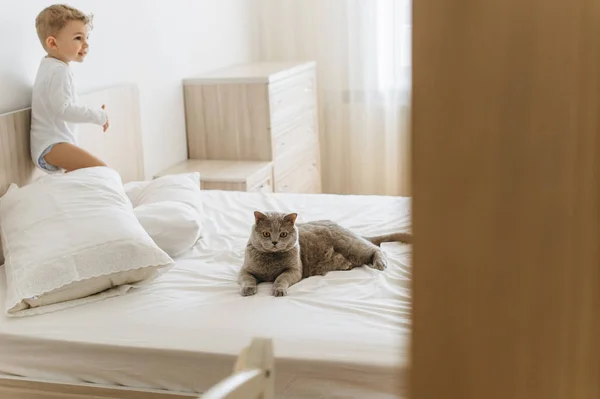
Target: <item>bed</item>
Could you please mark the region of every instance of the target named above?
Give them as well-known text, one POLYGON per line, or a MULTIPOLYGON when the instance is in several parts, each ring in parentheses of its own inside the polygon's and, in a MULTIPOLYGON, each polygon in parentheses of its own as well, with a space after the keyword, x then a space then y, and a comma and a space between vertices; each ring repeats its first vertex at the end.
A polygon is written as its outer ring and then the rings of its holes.
MULTIPOLYGON (((385 399, 400 398, 405 391, 404 377, 408 369, 408 338, 410 330, 410 281, 411 247, 400 243, 387 243, 382 246, 391 261, 388 269, 383 272, 364 267, 307 279, 290 288, 287 297, 275 298, 269 294, 269 284, 262 284, 256 297, 240 297, 236 279, 255 210, 298 211, 298 222, 325 218, 332 219, 364 236, 410 230, 410 199, 397 197, 296 194, 275 194, 217 191, 203 191, 203 237, 188 251, 175 259, 175 266, 150 284, 120 296, 73 308, 31 317, 15 318, 0 315, 0 394, 45 390, 91 397, 196 397, 230 374, 238 354, 255 336, 272 339, 275 358, 275 397, 288 399, 327 398, 358 398, 385 399)), ((136 90, 134 86, 118 86, 89 94, 85 99, 119 103, 121 111, 112 118, 112 126, 117 130, 111 137, 90 133, 86 147, 97 151, 129 183, 142 180, 141 138, 136 90), (122 151, 118 153, 107 152, 107 140, 120 140, 122 151), (123 157, 126 153, 139 155, 123 157)), ((23 184, 36 177, 32 167, 21 159, 0 170, 0 185, 13 178, 23 184)), ((13 127, 11 142, 24 141, 26 123, 8 123, 4 114, 0 119, 0 129, 5 141, 7 126, 13 127)), ((0 307, 4 308, 5 274, 0 272, 0 307)), ((26 119, 28 110, 7 115, 13 120, 26 119)))

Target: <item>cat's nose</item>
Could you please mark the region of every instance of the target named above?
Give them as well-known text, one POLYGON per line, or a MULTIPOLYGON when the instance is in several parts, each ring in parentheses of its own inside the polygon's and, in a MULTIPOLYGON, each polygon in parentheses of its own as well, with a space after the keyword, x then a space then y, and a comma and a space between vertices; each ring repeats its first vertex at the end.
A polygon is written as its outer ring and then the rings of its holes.
POLYGON ((277 241, 272 241, 272 243, 275 247, 277 245, 277 241))

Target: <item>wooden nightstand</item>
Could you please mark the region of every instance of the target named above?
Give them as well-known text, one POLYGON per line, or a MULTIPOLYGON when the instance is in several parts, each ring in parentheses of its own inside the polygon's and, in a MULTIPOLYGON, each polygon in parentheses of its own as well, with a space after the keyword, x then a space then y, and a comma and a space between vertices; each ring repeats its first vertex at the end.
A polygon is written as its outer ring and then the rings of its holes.
POLYGON ((201 188, 208 190, 223 190, 257 192, 273 192, 273 187, 272 166, 270 162, 238 161, 210 160, 201 160, 189 159, 166 170, 154 176, 155 178, 166 175, 195 172, 200 172, 201 188))

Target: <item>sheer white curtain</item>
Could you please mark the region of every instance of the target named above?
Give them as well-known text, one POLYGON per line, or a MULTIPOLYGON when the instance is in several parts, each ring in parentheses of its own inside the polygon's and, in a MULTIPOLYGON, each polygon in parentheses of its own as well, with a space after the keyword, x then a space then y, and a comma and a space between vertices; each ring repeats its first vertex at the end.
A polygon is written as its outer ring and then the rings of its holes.
POLYGON ((411 57, 411 0, 257 0, 260 5, 258 11, 260 16, 258 39, 260 58, 267 61, 317 60, 318 65, 319 105, 324 192, 336 193, 399 195, 410 195, 409 123, 410 109, 411 57))

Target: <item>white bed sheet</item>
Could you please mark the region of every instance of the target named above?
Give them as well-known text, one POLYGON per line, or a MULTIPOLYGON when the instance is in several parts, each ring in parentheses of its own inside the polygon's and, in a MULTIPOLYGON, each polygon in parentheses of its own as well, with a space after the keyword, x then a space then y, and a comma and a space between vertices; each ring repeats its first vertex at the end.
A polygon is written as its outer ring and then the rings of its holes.
MULTIPOLYGON (((298 222, 325 218, 331 219, 365 236, 410 229, 410 199, 393 197, 284 194, 267 195, 255 193, 204 191, 204 236, 192 251, 177 259, 176 267, 150 285, 126 295, 59 312, 21 319, 9 319, 0 315, 0 375, 70 383, 92 383, 185 392, 201 392, 231 373, 235 357, 254 336, 273 337, 276 360, 277 397, 288 399, 331 398, 358 398, 381 399, 397 398, 408 363, 408 336, 410 329, 410 246, 397 243, 382 244, 390 259, 389 268, 383 272, 364 267, 307 279, 290 288, 287 297, 277 298, 270 296, 270 284, 261 284, 257 296, 243 298, 239 295, 236 276, 242 262, 244 249, 255 210, 298 211, 298 222)), ((0 302, 5 300, 5 275, 0 272, 0 302)))

